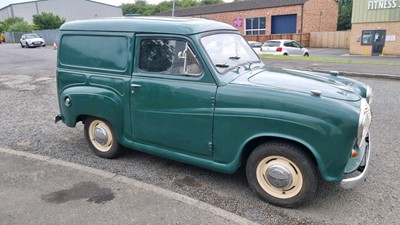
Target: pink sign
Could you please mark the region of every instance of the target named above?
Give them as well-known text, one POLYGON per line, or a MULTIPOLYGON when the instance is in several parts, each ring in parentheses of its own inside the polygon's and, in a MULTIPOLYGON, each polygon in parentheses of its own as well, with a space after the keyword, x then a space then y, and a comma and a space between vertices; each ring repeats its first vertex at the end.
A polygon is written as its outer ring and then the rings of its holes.
POLYGON ((236 27, 243 27, 243 18, 234 18, 233 21, 233 26, 236 27))

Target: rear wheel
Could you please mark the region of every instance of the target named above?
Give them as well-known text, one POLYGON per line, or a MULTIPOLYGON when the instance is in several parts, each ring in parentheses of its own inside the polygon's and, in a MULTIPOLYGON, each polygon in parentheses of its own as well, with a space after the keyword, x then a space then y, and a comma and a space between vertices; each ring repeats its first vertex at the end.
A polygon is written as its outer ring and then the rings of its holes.
POLYGON ((305 53, 304 55, 305 57, 309 57, 309 53, 305 53))
POLYGON ((261 199, 272 204, 284 207, 296 207, 308 201, 314 197, 318 184, 318 177, 316 168, 313 160, 303 149, 291 144, 283 142, 270 142, 258 146, 250 155, 247 161, 246 170, 247 179, 251 187, 261 199))
POLYGON ((119 153, 121 147, 116 138, 115 132, 109 122, 102 119, 90 117, 85 120, 84 129, 85 137, 87 141, 94 153, 100 157, 105 158, 115 158, 119 153))

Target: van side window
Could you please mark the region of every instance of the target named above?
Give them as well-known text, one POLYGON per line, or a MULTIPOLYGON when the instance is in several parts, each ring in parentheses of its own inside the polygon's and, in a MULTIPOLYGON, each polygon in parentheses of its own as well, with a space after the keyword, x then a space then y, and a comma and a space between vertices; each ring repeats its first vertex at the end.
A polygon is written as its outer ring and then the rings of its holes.
POLYGON ((178 75, 182 75, 197 76, 201 75, 202 71, 200 64, 195 55, 190 47, 187 42, 179 40, 165 39, 143 39, 140 44, 139 69, 144 72, 159 73, 163 74, 178 75))
POLYGON ((61 49, 59 57, 60 64, 64 67, 95 70, 104 71, 110 71, 124 73, 128 70, 128 59, 129 55, 128 50, 128 41, 127 37, 121 36, 113 36, 107 35, 103 36, 99 35, 98 36, 90 35, 63 35, 61 39, 62 45, 60 45, 61 49))

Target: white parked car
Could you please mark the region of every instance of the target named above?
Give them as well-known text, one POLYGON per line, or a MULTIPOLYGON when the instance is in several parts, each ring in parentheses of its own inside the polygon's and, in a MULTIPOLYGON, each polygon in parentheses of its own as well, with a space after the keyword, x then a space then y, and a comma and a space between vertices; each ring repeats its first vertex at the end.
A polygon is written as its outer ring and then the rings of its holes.
POLYGON ((309 52, 307 48, 304 47, 299 43, 293 40, 269 40, 264 43, 260 48, 261 54, 285 55, 292 56, 309 56, 309 52))
POLYGON ((46 44, 43 38, 34 33, 29 33, 31 34, 26 34, 22 35, 21 40, 20 38, 20 43, 22 48, 27 47, 38 47, 42 46, 42 47, 46 46, 46 44))
POLYGON ((261 54, 260 49, 263 44, 261 42, 253 41, 248 41, 249 44, 257 54, 261 54))

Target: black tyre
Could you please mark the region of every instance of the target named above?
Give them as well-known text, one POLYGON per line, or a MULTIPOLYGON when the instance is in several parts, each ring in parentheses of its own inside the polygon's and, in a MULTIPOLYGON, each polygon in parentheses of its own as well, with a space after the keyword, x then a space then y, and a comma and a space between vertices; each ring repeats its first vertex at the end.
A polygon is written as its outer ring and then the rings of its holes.
POLYGON ((246 174, 248 182, 251 187, 261 199, 267 202, 278 206, 291 208, 296 207, 310 200, 314 197, 318 184, 318 176, 317 169, 313 160, 303 149, 291 144, 283 142, 268 142, 257 147, 250 155, 247 161, 246 168, 246 174))
POLYGON ((25 46, 20 42, 21 47, 24 48, 25 46))
POLYGON ((305 57, 309 57, 309 53, 305 53, 304 55, 305 57))
POLYGON ((26 49, 27 48, 29 48, 29 46, 27 42, 25 44, 26 49))
POLYGON ((110 158, 108 159, 115 158, 119 154, 121 147, 117 140, 115 133, 110 123, 102 119, 90 117, 85 120, 84 127, 84 131, 85 137, 89 145, 96 155, 103 158, 110 158))

